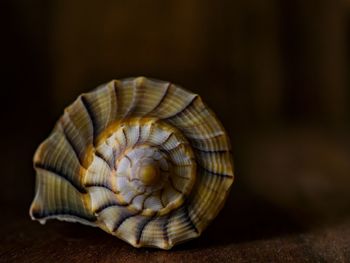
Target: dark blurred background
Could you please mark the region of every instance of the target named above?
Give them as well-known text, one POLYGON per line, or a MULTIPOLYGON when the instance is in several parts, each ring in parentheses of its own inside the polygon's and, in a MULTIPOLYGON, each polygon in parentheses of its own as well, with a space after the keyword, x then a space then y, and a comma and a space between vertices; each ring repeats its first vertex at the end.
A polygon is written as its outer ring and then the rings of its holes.
MULTIPOLYGON (((0 0, 1 101, 0 106, 1 125, 0 184, 0 205, 10 216, 21 218, 29 229, 35 223, 29 222, 27 212, 34 193, 34 172, 32 168, 32 157, 37 146, 49 133, 65 107, 80 94, 110 80, 140 75, 171 81, 200 94, 210 107, 214 109, 227 129, 232 140, 236 180, 227 204, 218 221, 209 228, 207 237, 216 242, 215 232, 225 233, 224 245, 281 236, 287 233, 307 233, 316 227, 345 225, 346 233, 350 233, 350 187, 350 138, 349 134, 350 108, 350 52, 350 2, 346 0, 317 0, 269 1, 247 0, 238 1, 170 0, 138 1, 0 0)), ((339 243, 333 254, 350 259, 350 247, 339 243)), ((332 236, 337 243, 343 229, 332 236)), ((320 245, 311 251, 323 250, 326 245, 320 245)))

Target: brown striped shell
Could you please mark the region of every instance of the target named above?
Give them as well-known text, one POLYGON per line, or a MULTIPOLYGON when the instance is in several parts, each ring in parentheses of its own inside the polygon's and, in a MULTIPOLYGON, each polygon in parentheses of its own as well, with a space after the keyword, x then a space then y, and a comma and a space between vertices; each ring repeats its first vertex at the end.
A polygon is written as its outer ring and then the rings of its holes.
POLYGON ((200 97, 171 83, 139 77, 122 80, 115 80, 101 86, 91 92, 80 95, 74 103, 67 107, 48 138, 39 146, 34 157, 34 165, 36 172, 36 192, 30 211, 31 218, 42 223, 51 218, 97 226, 109 233, 118 237, 136 247, 147 246, 168 249, 181 242, 198 237, 219 212, 223 205, 233 181, 233 169, 229 139, 223 127, 212 112, 202 101, 200 97))

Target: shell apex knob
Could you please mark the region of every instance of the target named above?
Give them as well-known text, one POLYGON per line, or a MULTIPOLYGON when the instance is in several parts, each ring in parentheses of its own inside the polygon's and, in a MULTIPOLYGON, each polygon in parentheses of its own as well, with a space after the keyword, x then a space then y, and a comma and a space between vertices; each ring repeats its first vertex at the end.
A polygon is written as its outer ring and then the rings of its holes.
POLYGON ((41 143, 35 153, 33 162, 36 173, 35 196, 30 208, 31 219, 44 223, 49 219, 55 219, 95 226, 125 241, 135 247, 155 247, 167 250, 180 243, 198 237, 222 209, 233 182, 233 164, 229 138, 224 128, 211 109, 202 101, 201 97, 172 83, 143 77, 109 81, 92 91, 81 95, 67 107, 47 139, 41 143))

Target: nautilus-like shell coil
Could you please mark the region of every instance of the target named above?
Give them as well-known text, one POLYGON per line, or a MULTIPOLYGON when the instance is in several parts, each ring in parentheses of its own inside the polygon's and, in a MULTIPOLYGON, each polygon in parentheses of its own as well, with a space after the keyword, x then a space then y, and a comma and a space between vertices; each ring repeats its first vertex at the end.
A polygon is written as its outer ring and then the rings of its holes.
POLYGON ((50 135, 38 148, 34 157, 34 167, 36 171, 36 187, 35 196, 29 212, 32 218, 43 223, 50 218, 96 226, 136 247, 146 246, 168 249, 178 243, 198 237, 219 212, 223 205, 233 181, 233 167, 229 139, 223 127, 214 114, 202 101, 199 95, 194 94, 172 83, 139 77, 121 80, 114 80, 78 97, 64 112, 50 135))

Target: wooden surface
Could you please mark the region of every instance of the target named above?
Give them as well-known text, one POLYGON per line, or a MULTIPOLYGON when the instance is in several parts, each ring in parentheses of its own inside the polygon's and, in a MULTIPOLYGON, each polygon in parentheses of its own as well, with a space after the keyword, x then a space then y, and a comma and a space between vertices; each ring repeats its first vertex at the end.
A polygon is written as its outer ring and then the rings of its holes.
POLYGON ((236 161, 236 181, 225 207, 213 223, 200 238, 178 246, 169 252, 156 249, 136 249, 99 229, 76 224, 49 220, 44 226, 30 220, 28 215, 29 199, 18 203, 1 203, 2 211, 0 230, 0 262, 7 262, 333 262, 350 262, 350 244, 349 189, 348 162, 350 155, 347 133, 321 132, 316 129, 303 129, 290 128, 281 130, 256 134, 247 134, 245 139, 235 145, 236 161))

